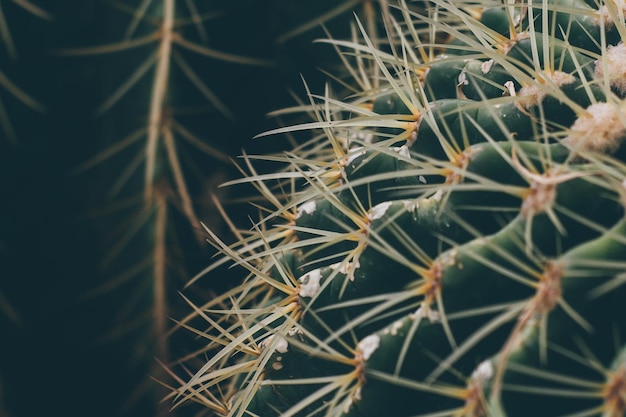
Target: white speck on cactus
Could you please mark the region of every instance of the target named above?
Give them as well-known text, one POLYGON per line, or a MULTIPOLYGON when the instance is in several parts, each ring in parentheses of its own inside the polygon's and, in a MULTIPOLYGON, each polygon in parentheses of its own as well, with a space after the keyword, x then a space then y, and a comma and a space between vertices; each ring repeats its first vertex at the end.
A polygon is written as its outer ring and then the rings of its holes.
POLYGON ((275 343, 275 350, 280 353, 286 353, 288 350, 288 343, 286 339, 280 336, 275 335, 271 335, 261 342, 261 348, 265 348, 273 343, 275 343), (272 342, 276 338, 276 342, 272 342))
POLYGON ((341 262, 330 265, 333 270, 339 270, 342 274, 347 275, 350 281, 354 281, 354 271, 360 267, 360 262, 356 259, 352 262, 341 262))
POLYGON ((288 348, 289 348, 289 343, 287 343, 287 339, 285 339, 281 337, 276 344, 276 350, 281 353, 286 353, 288 348))
POLYGON ((410 159, 411 157, 410 153, 409 148, 407 145, 403 145, 397 149, 398 154, 403 157, 410 159))
POLYGON ((346 162, 346 166, 352 164, 353 161, 366 153, 363 149, 363 147, 358 147, 351 149, 347 159, 346 162))
POLYGON ((493 59, 489 59, 491 60, 486 61, 481 64, 481 70, 483 74, 488 74, 494 64, 495 61, 493 59))
POLYGON ((590 152, 611 153, 617 150, 626 136, 626 127, 623 120, 626 116, 625 111, 621 108, 615 105, 608 103, 595 103, 586 108, 585 113, 578 117, 572 126, 569 135, 564 139, 564 143, 574 151, 590 152))
POLYGON ((473 244, 481 246, 484 246, 486 244, 487 240, 483 237, 477 237, 473 242, 473 244))
POLYGON ((468 82, 467 77, 464 71, 460 73, 458 77, 458 85, 467 85, 469 84, 469 80, 468 82))
POLYGON ((414 321, 414 320, 421 319, 424 315, 424 310, 422 306, 420 306, 417 310, 412 313, 409 314, 409 318, 414 321))
POLYGON ((382 218, 385 214, 388 209, 392 204, 392 203, 393 202, 389 201, 387 202, 383 202, 378 204, 371 209, 371 211, 368 216, 370 220, 371 221, 382 218))
POLYGON ((410 318, 413 320, 420 318, 423 316, 424 310, 422 306, 420 306, 416 311, 410 314, 410 318))
POLYGON ((316 201, 313 200, 305 203, 298 207, 297 212, 297 218, 299 218, 305 213, 309 215, 311 215, 316 209, 316 201))
POLYGON ((288 344, 287 340, 283 338, 279 338, 279 339, 276 344, 276 350, 281 353, 286 353, 288 350, 288 344))
POLYGON ((349 135, 350 139, 355 140, 355 139, 361 142, 366 143, 372 143, 372 141, 374 136, 372 133, 368 133, 361 131, 356 131, 358 132, 354 132, 349 135))
POLYGON ((514 97, 518 94, 517 93, 515 89, 515 85, 513 81, 509 80, 504 83, 504 87, 507 89, 509 96, 514 97))
POLYGON ((476 380, 481 382, 489 380, 493 376, 494 372, 493 366, 490 360, 486 360, 481 362, 474 372, 472 374, 472 379, 476 380))
POLYGON ((458 251, 457 248, 452 248, 447 251, 442 253, 441 256, 441 261, 443 265, 450 266, 454 265, 456 263, 456 259, 458 255, 458 251))
POLYGON ((443 192, 440 190, 438 190, 431 198, 436 202, 440 202, 443 196, 443 192))
POLYGON ((427 182, 426 178, 424 176, 420 175, 419 177, 418 175, 418 181, 424 184, 428 183, 427 182))
POLYGON ((344 262, 338 262, 331 265, 330 266, 334 271, 338 270, 343 274, 347 273, 346 272, 346 263, 344 262))
POLYGON ((302 276, 299 280, 301 284, 300 285, 299 295, 302 297, 312 297, 316 295, 320 288, 320 281, 322 277, 321 269, 316 269, 309 272, 302 276))
POLYGON ((375 335, 370 335, 361 340, 358 345, 358 348, 362 355, 363 361, 367 361, 371 356, 378 348, 380 344, 380 336, 373 334, 375 335))
POLYGON ((421 318, 427 318, 431 323, 440 322, 440 316, 438 312, 429 308, 425 308, 421 306, 414 312, 408 315, 411 320, 423 319, 421 318))
POLYGON ((387 334, 391 334, 392 336, 396 336, 403 325, 403 323, 400 319, 391 325, 386 328, 384 333, 387 334))
POLYGON ((404 208, 407 212, 414 212, 418 207, 419 209, 419 201, 417 200, 403 200, 403 204, 404 208))
POLYGON ((300 327, 296 326, 294 326, 288 331, 288 335, 290 336, 294 336, 297 334, 303 334, 303 332, 300 327))
POLYGON ((609 45, 602 59, 595 62, 595 74, 600 79, 605 76, 607 77, 612 88, 618 92, 622 96, 626 95, 626 47, 622 41, 616 46, 609 45))

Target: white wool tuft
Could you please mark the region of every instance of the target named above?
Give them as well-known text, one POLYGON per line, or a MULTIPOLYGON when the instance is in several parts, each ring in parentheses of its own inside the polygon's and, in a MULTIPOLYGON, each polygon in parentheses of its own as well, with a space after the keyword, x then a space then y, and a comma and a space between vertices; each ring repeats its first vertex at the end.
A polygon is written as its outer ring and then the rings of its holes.
POLYGON ((371 356, 378 348, 380 344, 380 337, 374 334, 366 337, 358 343, 358 348, 361 353, 364 360, 367 361, 371 356))
POLYGON ((409 148, 407 145, 403 145, 397 149, 397 151, 399 155, 408 159, 411 159, 411 156, 409 148))
POLYGON ((299 218, 305 213, 309 215, 316 211, 316 203, 314 200, 305 203, 298 207, 297 212, 297 218, 299 218))
POLYGON ((392 203, 393 202, 389 201, 387 202, 383 202, 378 204, 371 209, 371 211, 368 216, 371 221, 382 218, 385 214, 388 209, 392 204, 392 203))
POLYGON ((623 42, 614 46, 612 45, 607 48, 606 52, 601 60, 596 61, 595 66, 595 74, 600 79, 606 76, 607 77, 612 88, 621 96, 626 96, 626 47, 623 42))
POLYGON ((261 343, 261 347, 265 348, 269 346, 273 343, 274 343, 274 339, 276 339, 275 346, 275 350, 280 353, 286 353, 288 350, 288 341, 284 338, 280 336, 276 335, 271 335, 261 343))
POLYGON ((580 115, 571 128, 570 134, 564 139, 564 143, 569 147, 575 151, 609 153, 616 151, 624 140, 626 133, 626 115, 623 109, 615 105, 608 103, 597 103, 589 106, 586 110, 586 114, 580 115))
POLYGON ((347 166, 351 164, 359 157, 366 154, 366 151, 362 149, 364 148, 362 147, 356 147, 352 149, 351 149, 349 154, 345 163, 346 165, 347 166))
POLYGON ((492 378, 494 371, 491 361, 486 360, 479 364, 479 365, 473 373, 472 375, 472 379, 483 382, 488 380, 492 378))
POLYGON ((321 269, 316 269, 309 272, 302 276, 299 280, 301 284, 300 285, 299 295, 302 297, 311 297, 315 296, 320 289, 320 281, 322 277, 321 269))
MULTIPOLYGON (((529 109, 532 107, 537 105, 543 101, 547 94, 548 90, 542 86, 540 82, 536 82, 536 83, 523 86, 519 91, 517 95, 524 98, 519 104, 525 109, 529 109)), ((559 87, 573 83, 576 79, 573 75, 559 71, 553 71, 555 72, 543 74, 543 77, 548 80, 556 86, 559 87)))

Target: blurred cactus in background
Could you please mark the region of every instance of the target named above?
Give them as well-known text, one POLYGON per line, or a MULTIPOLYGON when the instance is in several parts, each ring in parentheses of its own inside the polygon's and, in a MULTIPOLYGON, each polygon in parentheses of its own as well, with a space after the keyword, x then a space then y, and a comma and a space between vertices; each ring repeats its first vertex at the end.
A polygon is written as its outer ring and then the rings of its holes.
MULTIPOLYGON (((38 18, 47 21, 52 21, 53 17, 46 11, 35 4, 25 0, 10 3, 6 1, 0 4, 0 37, 3 48, 2 53, 2 68, 0 72, 0 84, 3 93, 0 102, 0 130, 4 139, 14 145, 17 141, 17 133, 12 118, 20 114, 24 109, 19 107, 18 102, 22 106, 41 113, 44 109, 41 103, 15 81, 15 77, 19 79, 19 74, 24 72, 24 67, 20 68, 20 54, 32 55, 32 40, 28 36, 24 36, 23 29, 18 26, 24 22, 29 28, 36 28, 35 24, 26 20, 25 14, 29 14, 32 19, 38 18), (15 26, 17 26, 18 35, 15 39, 15 26), (16 25, 16 21, 21 23, 16 25)), ((29 82, 22 78, 21 82, 29 82)))
POLYGON ((170 300, 191 273, 186 269, 200 252, 202 238, 197 231, 201 217, 206 218, 210 213, 197 203, 223 176, 233 140, 226 132, 235 115, 213 90, 212 84, 232 84, 236 81, 218 81, 227 68, 215 60, 238 64, 269 66, 269 62, 221 51, 210 46, 209 40, 214 34, 208 26, 221 14, 195 3, 166 0, 117 5, 101 9, 100 17, 104 22, 99 44, 60 50, 60 55, 71 55, 77 66, 82 59, 93 59, 98 65, 98 90, 93 93, 102 99, 97 111, 99 153, 78 168, 78 173, 94 171, 93 216, 100 242, 102 256, 99 263, 106 280, 86 295, 110 297, 113 291, 116 305, 112 315, 115 321, 111 334, 102 334, 103 338, 134 340, 135 351, 127 359, 129 364, 142 365, 153 356, 168 362, 167 320, 170 315, 170 300))
MULTIPOLYGON (((12 356, 16 349, 6 345, 26 326, 24 307, 16 300, 14 282, 21 277, 12 275, 12 265, 20 249, 20 242, 14 246, 14 237, 27 220, 16 216, 21 204, 12 198, 15 194, 21 196, 24 191, 19 189, 23 182, 28 183, 34 174, 21 172, 20 165, 28 160, 27 155, 37 155, 41 150, 36 148, 37 137, 33 142, 28 142, 29 136, 37 134, 37 130, 32 127, 42 122, 42 114, 45 110, 38 96, 46 94, 36 89, 44 85, 38 78, 37 64, 41 62, 41 55, 44 45, 38 43, 36 38, 42 34, 53 19, 49 13, 32 2, 22 0, 13 2, 5 1, 0 2, 0 176, 0 268, 0 331, 2 335, 2 357, 0 357, 0 416, 14 416, 12 406, 15 402, 9 397, 15 393, 9 364, 16 359, 12 356), (22 154, 17 151, 18 147, 26 149, 22 154)), ((28 211, 33 212, 31 206, 28 211)))

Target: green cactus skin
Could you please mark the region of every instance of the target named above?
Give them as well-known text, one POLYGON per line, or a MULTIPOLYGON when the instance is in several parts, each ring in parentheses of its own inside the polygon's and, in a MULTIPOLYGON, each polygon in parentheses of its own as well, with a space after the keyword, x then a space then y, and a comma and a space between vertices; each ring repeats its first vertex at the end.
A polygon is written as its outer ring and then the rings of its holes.
POLYGON ((614 1, 598 5, 574 1, 523 5, 484 1, 478 5, 438 0, 423 12, 409 11, 400 0, 396 25, 389 25, 389 43, 384 51, 376 48, 361 26, 363 43, 330 42, 376 61, 387 84, 338 101, 330 96, 310 98, 317 107, 317 122, 278 129, 260 136, 324 128, 318 158, 295 150, 281 159, 291 168, 270 176, 256 175, 241 182, 254 182, 279 210, 261 220, 245 239, 228 247, 207 229, 216 247, 250 273, 241 286, 195 310, 214 330, 199 332, 207 337, 208 361, 173 394, 178 402, 196 400, 222 416, 461 416, 465 417, 544 416, 623 416, 626 411, 626 367, 624 363, 626 240, 626 108, 617 88, 625 75, 615 68, 625 30, 622 6, 614 1), (425 45, 435 31, 450 33, 457 40, 428 49, 425 45), (277 202, 270 187, 293 191, 277 202))

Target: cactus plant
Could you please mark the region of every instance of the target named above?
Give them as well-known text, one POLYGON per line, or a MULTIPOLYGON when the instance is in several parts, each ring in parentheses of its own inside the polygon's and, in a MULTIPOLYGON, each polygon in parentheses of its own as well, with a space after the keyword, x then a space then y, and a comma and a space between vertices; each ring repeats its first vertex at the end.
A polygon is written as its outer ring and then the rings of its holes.
POLYGON ((207 360, 170 395, 178 404, 195 400, 219 416, 558 416, 622 416, 626 414, 625 308, 626 234, 626 112, 624 102, 624 6, 620 1, 592 2, 565 0, 554 2, 458 2, 435 0, 422 12, 409 10, 404 0, 388 21, 388 45, 376 47, 359 21, 362 42, 327 41, 345 52, 345 62, 367 56, 385 78, 378 85, 347 97, 310 94, 311 104, 303 108, 317 117, 312 122, 266 132, 257 140, 269 140, 266 136, 313 129, 322 133, 284 155, 259 157, 285 164, 273 174, 258 174, 249 156, 246 161, 250 176, 234 183, 252 183, 268 201, 261 217, 230 246, 207 227, 211 242, 225 255, 205 270, 207 274, 229 261, 249 272, 240 286, 199 306, 190 301, 194 311, 179 323, 207 341, 198 352, 207 360))
MULTIPOLYGON (((232 101, 222 99, 224 92, 243 81, 225 77, 218 83, 216 75, 228 72, 234 75, 247 73, 237 68, 251 65, 272 66, 267 60, 241 55, 234 48, 243 44, 226 36, 216 39, 214 27, 225 28, 222 20, 233 17, 213 4, 194 1, 150 0, 110 4, 95 2, 90 9, 92 25, 103 29, 89 36, 77 37, 56 52, 71 67, 90 68, 94 76, 91 94, 98 102, 91 124, 99 127, 93 138, 97 153, 74 170, 81 176, 88 177, 97 190, 90 191, 88 219, 100 254, 99 279, 91 281, 91 287, 81 295, 81 301, 105 303, 107 324, 95 342, 126 350, 123 360, 135 390, 128 400, 137 402, 127 412, 140 407, 147 414, 145 402, 156 408, 159 387, 147 378, 147 374, 158 375, 162 370, 153 357, 168 363, 170 344, 168 315, 172 315, 177 291, 183 284, 182 278, 203 253, 202 237, 198 234, 200 220, 216 213, 209 200, 200 198, 217 178, 223 177, 231 170, 228 153, 239 148, 227 130, 235 130, 235 110, 230 106, 232 101), (199 134, 208 125, 218 126, 207 135, 199 134)), ((263 52, 258 40, 247 47, 263 52)), ((236 20, 250 19, 247 15, 236 20)))

